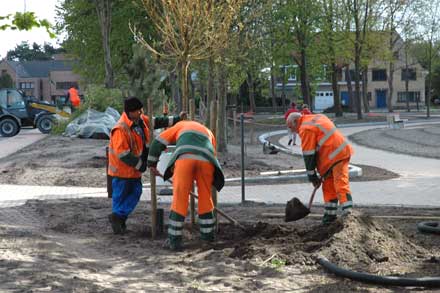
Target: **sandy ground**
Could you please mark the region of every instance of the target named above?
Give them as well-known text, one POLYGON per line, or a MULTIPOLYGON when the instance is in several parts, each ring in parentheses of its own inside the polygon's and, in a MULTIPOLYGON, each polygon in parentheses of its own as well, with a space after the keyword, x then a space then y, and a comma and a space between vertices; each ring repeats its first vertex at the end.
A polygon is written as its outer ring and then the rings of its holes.
MULTIPOLYGON (((2 210, 0 214, 0 264, 0 291, 23 292, 149 292, 166 291, 203 292, 210 291, 233 292, 269 291, 330 292, 351 292, 355 291, 374 292, 404 292, 404 288, 386 288, 337 278, 327 273, 315 263, 316 258, 321 255, 343 267, 383 275, 408 276, 438 276, 440 272, 440 238, 435 235, 424 235, 415 229, 418 219, 411 219, 410 215, 439 216, 439 210, 423 210, 383 208, 379 209, 361 208, 343 222, 337 222, 328 227, 320 225, 320 219, 312 215, 303 220, 284 224, 282 219, 264 218, 263 213, 283 213, 284 206, 221 206, 224 210, 246 226, 245 232, 220 220, 218 238, 215 244, 201 244, 198 238, 198 228, 187 223, 184 230, 185 248, 184 252, 171 252, 163 248, 164 235, 153 241, 150 236, 148 205, 142 201, 127 223, 129 232, 121 237, 113 235, 106 219, 111 206, 110 200, 104 198, 27 202, 24 206, 2 210), (399 215, 399 219, 378 219, 370 216, 377 215, 399 215)), ((320 208, 311 212, 321 213, 320 208)), ((167 213, 168 206, 162 206, 167 213)))
MULTIPOLYGON (((29 201, 23 206, 11 208, 0 208, 0 292, 129 292, 186 291, 195 292, 218 291, 225 292, 246 291, 351 292, 355 291, 378 292, 402 292, 422 289, 386 288, 338 278, 325 272, 316 262, 317 256, 324 256, 342 267, 382 275, 409 276, 440 276, 440 238, 436 235, 419 233, 416 228, 417 223, 430 217, 440 218, 440 210, 381 207, 359 207, 352 216, 328 226, 320 225, 321 207, 315 207, 306 219, 286 224, 282 218, 270 218, 264 215, 268 213, 283 215, 285 206, 257 204, 219 206, 246 226, 245 232, 220 218, 218 238, 215 244, 200 243, 198 229, 187 221, 184 231, 185 251, 171 252, 162 247, 165 237, 164 233, 154 241, 150 236, 149 202, 141 202, 127 222, 128 232, 122 236, 112 235, 107 218, 112 202, 106 198, 85 198, 71 200, 29 201)), ((72 139, 51 136, 8 157, 0 160, 0 183, 56 185, 105 186, 105 141, 72 139)), ((247 145, 247 175, 256 175, 265 170, 284 170, 290 168, 303 168, 302 159, 281 154, 264 156, 260 145, 247 145)), ((230 145, 230 154, 219 156, 228 178, 239 175, 239 145, 230 145)), ((365 174, 360 180, 392 179, 396 174, 371 166, 362 166, 365 174)), ((164 206, 166 224, 169 205, 164 206)))

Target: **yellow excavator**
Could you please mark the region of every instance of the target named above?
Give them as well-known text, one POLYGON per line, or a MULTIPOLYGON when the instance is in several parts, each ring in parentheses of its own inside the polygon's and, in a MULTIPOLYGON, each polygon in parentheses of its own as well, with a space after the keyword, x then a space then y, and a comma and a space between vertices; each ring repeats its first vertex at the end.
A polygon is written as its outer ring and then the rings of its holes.
POLYGON ((57 116, 68 118, 71 114, 64 110, 60 109, 54 104, 38 101, 29 97, 26 97, 23 92, 15 89, 0 89, 0 135, 6 137, 12 137, 19 133, 21 127, 30 126, 37 128, 43 133, 48 133, 52 130, 54 122, 57 116))

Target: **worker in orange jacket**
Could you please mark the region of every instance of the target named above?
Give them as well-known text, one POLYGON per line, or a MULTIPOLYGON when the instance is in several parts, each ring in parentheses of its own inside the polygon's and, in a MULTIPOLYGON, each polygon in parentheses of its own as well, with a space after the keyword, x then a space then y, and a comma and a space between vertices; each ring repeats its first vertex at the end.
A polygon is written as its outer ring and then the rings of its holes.
POLYGON ((68 91, 67 97, 72 107, 72 110, 76 110, 80 106, 81 102, 78 92, 79 91, 75 88, 77 87, 71 87, 68 91))
POLYGON ((173 197, 169 219, 168 232, 169 245, 172 250, 180 250, 182 247, 182 233, 184 221, 187 214, 189 195, 195 179, 198 193, 198 220, 200 228, 201 239, 207 241, 214 241, 215 233, 215 219, 213 213, 214 207, 211 195, 211 189, 213 185, 219 192, 224 185, 224 176, 221 168, 216 156, 216 141, 214 136, 208 128, 198 122, 192 121, 181 121, 174 126, 164 131, 152 142, 148 157, 148 165, 155 174, 160 175, 156 167, 160 154, 169 144, 176 144, 176 148, 168 164, 164 173, 164 181, 173 176, 173 197))
MULTIPOLYGON (((149 117, 143 114, 143 104, 137 97, 130 97, 124 100, 124 111, 117 123, 111 131, 109 147, 109 158, 108 175, 112 176, 112 214, 108 215, 114 234, 121 234, 125 232, 126 228, 126 220, 128 216, 134 209, 138 203, 142 192, 141 176, 147 167, 147 158, 150 139, 149 122, 149 117)), ((185 112, 181 112, 180 116, 170 116, 154 117, 153 121, 154 129, 172 126, 182 118, 187 116, 185 112)))
POLYGON ((302 145, 302 150, 308 177, 315 187, 319 186, 322 180, 322 186, 324 198, 324 215, 322 220, 325 225, 335 220, 337 216, 338 202, 341 207, 343 216, 351 211, 353 204, 349 183, 349 164, 350 158, 353 153, 352 147, 348 143, 346 139, 336 128, 332 121, 324 115, 318 114, 303 115, 300 113, 290 113, 286 122, 287 126, 290 130, 299 134, 302 145))

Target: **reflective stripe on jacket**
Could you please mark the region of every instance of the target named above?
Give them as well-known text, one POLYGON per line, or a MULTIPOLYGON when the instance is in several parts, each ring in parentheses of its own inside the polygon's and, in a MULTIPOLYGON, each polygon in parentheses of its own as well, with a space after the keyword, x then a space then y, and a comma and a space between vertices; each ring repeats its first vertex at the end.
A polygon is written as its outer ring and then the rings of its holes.
POLYGON ((303 155, 305 161, 307 172, 311 174, 316 167, 321 176, 325 174, 335 163, 343 159, 349 158, 353 152, 352 148, 348 143, 342 133, 338 131, 332 121, 324 115, 318 114, 316 115, 313 114, 309 115, 304 115, 298 119, 298 132, 301 138, 303 155))
POLYGON ((144 139, 141 133, 137 133, 132 121, 128 118, 127 114, 124 111, 118 122, 114 127, 111 132, 109 148, 109 164, 108 173, 110 176, 129 179, 130 178, 141 178, 141 172, 137 170, 141 167, 142 161, 141 156, 144 146, 147 147, 150 139, 148 125, 149 121, 147 116, 141 115, 143 126, 143 131, 144 139))

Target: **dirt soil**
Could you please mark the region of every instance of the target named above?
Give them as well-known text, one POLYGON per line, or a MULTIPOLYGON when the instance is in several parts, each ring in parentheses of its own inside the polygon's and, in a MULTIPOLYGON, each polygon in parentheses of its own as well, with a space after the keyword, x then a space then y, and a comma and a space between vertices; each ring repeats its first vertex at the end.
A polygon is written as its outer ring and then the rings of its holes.
MULTIPOLYGON (((218 291, 225 292, 280 291, 319 292, 386 292, 422 290, 423 288, 403 288, 375 286, 336 277, 328 273, 315 262, 320 255, 342 267, 374 274, 415 277, 440 275, 440 238, 433 234, 424 234, 416 230, 416 224, 423 220, 440 220, 440 209, 416 209, 400 207, 358 207, 352 215, 329 226, 321 226, 322 206, 313 207, 311 216, 289 224, 283 221, 284 205, 269 205, 257 203, 243 205, 220 205, 222 209, 245 225, 245 231, 231 225, 220 218, 218 238, 214 244, 201 243, 197 226, 191 226, 188 217, 184 230, 184 252, 171 252, 163 247, 165 232, 155 240, 151 239, 149 202, 142 201, 127 221, 128 231, 124 236, 112 235, 107 216, 111 210, 111 200, 103 197, 59 200, 30 200, 24 206, 0 208, 0 292, 137 292, 141 291, 192 292, 218 291)), ((0 161, 0 184, 105 186, 105 147, 108 142, 101 140, 87 140, 50 136, 0 161)), ((251 143, 247 134, 247 155, 246 176, 257 176, 261 171, 305 168, 301 158, 280 153, 276 155, 263 155, 261 144, 251 143)), ((219 159, 228 178, 240 176, 239 144, 228 146, 229 154, 220 154, 219 159)), ((356 180, 382 180, 399 175, 373 166, 362 166, 364 175, 356 180)), ((167 224, 169 205, 161 203, 159 207, 164 209, 167 224)), ((272 127, 255 132, 255 136, 272 127)))
MULTIPOLYGON (((105 147, 109 144, 107 140, 73 138, 58 136, 49 136, 31 145, 30 145, 7 157, 0 159, 0 184, 37 185, 67 186, 106 187, 106 162, 105 147)), ((254 137, 251 142, 248 133, 245 140, 245 177, 259 176, 261 172, 272 171, 280 171, 294 169, 304 169, 304 162, 301 156, 287 154, 280 152, 274 155, 263 154, 263 148, 256 138, 265 131, 280 130, 280 127, 260 127, 261 129, 254 132, 254 137)), ((235 144, 228 144, 228 153, 219 153, 218 158, 226 178, 241 177, 241 148, 237 141, 235 144)), ((361 181, 384 180, 398 177, 398 174, 372 166, 362 165, 363 173, 362 177, 353 178, 352 181, 361 181)), ((143 182, 149 182, 148 171, 143 174, 143 182)), ((288 180, 292 183, 302 183, 302 180, 288 180)))
MULTIPOLYGON (((341 267, 382 275, 415 277, 440 275, 440 237, 432 234, 426 235, 417 231, 416 225, 420 218, 412 219, 413 215, 439 216, 439 209, 367 208, 358 208, 354 214, 329 226, 321 226, 319 217, 312 214, 300 221, 285 224, 282 218, 265 218, 264 213, 284 213, 284 206, 264 205, 238 205, 221 206, 227 213, 236 218, 246 227, 245 231, 226 223, 220 218, 218 238, 216 244, 200 243, 198 229, 187 221, 184 230, 184 252, 171 252, 162 247, 165 239, 164 233, 153 241, 150 236, 148 204, 142 201, 127 222, 128 232, 122 236, 113 235, 107 221, 107 216, 111 207, 111 200, 104 198, 85 198, 73 200, 28 201, 24 206, 2 209, 0 213, 0 264, 0 291, 15 292, 137 292, 141 291, 192 292, 220 291, 224 292, 279 291, 320 292, 351 292, 355 291, 372 292, 406 292, 404 288, 390 288, 365 284, 335 277, 316 264, 317 257, 324 256, 341 267), (375 215, 400 216, 400 218, 374 218, 375 215)), ((315 208, 312 212, 322 213, 321 208, 315 208)), ((169 206, 164 206, 166 219, 169 206)))

